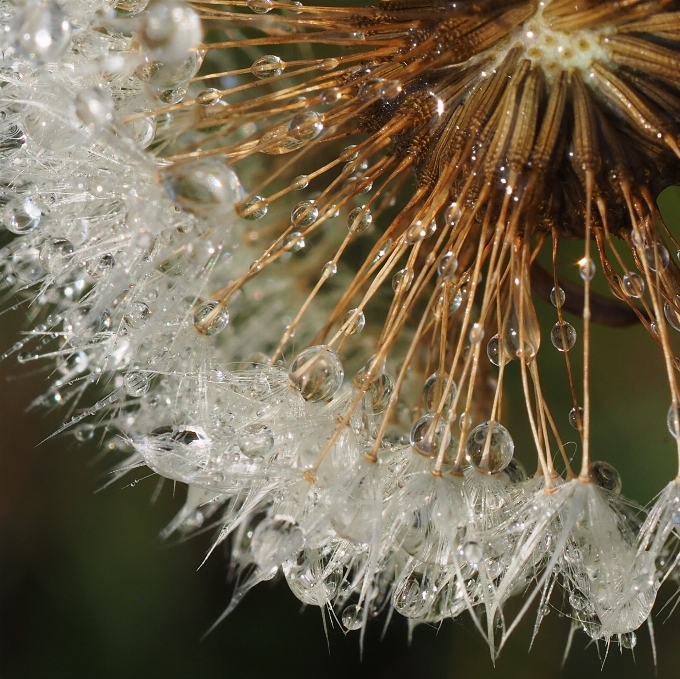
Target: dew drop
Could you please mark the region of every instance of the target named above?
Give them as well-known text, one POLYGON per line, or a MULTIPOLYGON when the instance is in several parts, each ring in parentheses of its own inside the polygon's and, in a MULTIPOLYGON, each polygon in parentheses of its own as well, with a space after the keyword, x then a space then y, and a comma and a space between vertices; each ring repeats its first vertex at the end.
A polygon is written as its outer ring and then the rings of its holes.
POLYGON ((293 360, 289 369, 289 377, 291 382, 298 390, 305 400, 314 402, 330 399, 340 388, 344 378, 344 370, 340 358, 334 350, 321 346, 311 346, 299 353, 293 360))
POLYGON ((404 241, 408 244, 415 244, 433 235, 437 227, 434 219, 427 223, 417 220, 409 226, 404 235, 404 241))
POLYGON ((625 294, 633 298, 640 298, 644 295, 645 285, 643 278, 639 274, 632 272, 626 272, 622 279, 622 287, 625 294))
POLYGON ((261 423, 253 423, 243 428, 239 433, 239 438, 238 445, 241 452, 249 458, 260 458, 266 456, 272 449, 274 445, 274 435, 269 427, 261 423))
POLYGON ((295 190, 300 190, 306 188, 309 184, 309 177, 306 175, 300 175, 294 179, 291 183, 291 188, 295 190))
POLYGON ((498 333, 491 338, 487 344, 487 355, 491 363, 499 367, 501 363, 501 354, 499 338, 498 333))
POLYGON ((471 344, 477 344, 483 340, 484 334, 484 328, 478 323, 474 323, 471 327, 469 334, 469 340, 471 344))
POLYGON ((112 254, 110 253, 88 260, 85 265, 86 270, 91 277, 95 279, 100 279, 106 276, 111 272, 115 265, 115 259, 112 254))
POLYGON ((348 214, 347 225, 349 231, 357 235, 366 232, 372 224, 373 218, 370 210, 365 205, 354 209, 348 214))
POLYGON ((644 245, 643 252, 648 266, 651 271, 657 271, 657 268, 663 270, 667 268, 669 264, 670 258, 668 251, 664 245, 657 242, 654 246, 644 245))
POLYGON ((579 406, 571 409, 568 416, 569 424, 575 429, 579 430, 579 419, 582 423, 584 413, 583 408, 579 406))
POLYGON ((622 481, 619 473, 614 466, 604 461, 596 461, 591 463, 590 468, 590 475, 592 480, 596 485, 614 495, 619 495, 622 488, 622 481))
POLYGON ((17 235, 23 235, 36 230, 40 223, 42 215, 41 211, 29 198, 15 198, 7 202, 0 215, 0 219, 7 230, 17 235))
POLYGON ((467 541, 463 546, 463 555, 466 561, 472 566, 478 566, 483 558, 483 550, 480 544, 474 541, 467 541))
POLYGON ((140 397, 144 395, 149 391, 150 383, 148 375, 140 371, 131 371, 126 374, 124 378, 124 386, 126 394, 132 397, 140 397))
POLYGON ((678 432, 680 432, 680 407, 675 409, 672 403, 667 413, 667 425, 669 432, 674 438, 678 438, 678 432))
POLYGON ((60 271, 66 267, 72 258, 75 248, 73 244, 67 239, 51 239, 44 242, 40 249, 40 261, 43 267, 46 271, 54 273, 60 271))
POLYGON ((151 310, 147 304, 143 302, 133 302, 129 307, 123 318, 129 327, 136 329, 143 327, 150 317, 152 313, 151 310))
POLYGON ((350 631, 356 630, 362 627, 363 610, 355 604, 352 604, 345 607, 342 614, 342 623, 345 628, 350 631))
POLYGON ((264 217, 268 211, 268 205, 266 199, 261 196, 254 196, 245 203, 243 210, 243 218, 250 221, 255 221, 264 217))
POLYGON ((507 429, 497 422, 491 420, 476 427, 471 431, 467 439, 465 448, 466 458, 477 470, 487 474, 495 474, 505 469, 512 459, 514 452, 514 443, 510 434, 507 429))
POLYGON ((319 136, 323 130, 323 119, 322 115, 314 111, 307 111, 296 115, 289 121, 288 132, 293 139, 305 142, 310 141, 319 136))
POLYGON ((272 0, 247 0, 247 6, 254 12, 260 14, 264 14, 269 12, 272 8, 273 4, 272 0))
POLYGON ((629 649, 634 649, 637 643, 637 637, 635 632, 627 632, 629 633, 620 634, 619 637, 620 641, 620 645, 624 648, 629 649))
POLYGON ((300 528, 291 517, 283 516, 275 516, 261 521, 254 530, 251 541, 251 550, 254 560, 263 570, 272 568, 294 555, 301 549, 304 543, 304 536, 300 528))
POLYGON ((448 279, 455 278, 458 265, 458 261, 453 252, 449 251, 443 255, 438 266, 438 273, 441 279, 448 279))
MULTIPOLYGON (((448 375, 441 375, 438 373, 434 373, 426 379, 423 388, 423 401, 425 406, 430 413, 434 412, 438 409, 441 402, 448 379, 448 375)), ((456 383, 452 381, 444 402, 443 410, 448 411, 457 393, 457 387, 456 383)))
POLYGON ((290 252, 298 252, 305 248, 306 244, 303 233, 299 231, 293 231, 284 238, 283 249, 290 252))
POLYGON ((291 213, 291 223, 301 227, 306 227, 314 224, 318 217, 318 209, 315 205, 314 201, 308 200, 299 202, 293 209, 291 213))
POLYGON ((677 331, 680 331, 680 313, 676 310, 674 306, 667 302, 664 302, 664 315, 667 321, 671 327, 677 331))
POLYGON ((575 344, 577 337, 576 329, 569 323, 564 321, 560 324, 559 322, 555 324, 551 330, 550 336, 552 344, 560 351, 562 352, 571 350, 575 344))
POLYGON ((195 99, 197 104, 201 106, 206 107, 211 106, 217 104, 220 100, 221 93, 219 89, 213 88, 208 88, 198 93, 195 99))
POLYGON ((550 294, 550 300, 553 306, 560 307, 564 304, 566 297, 564 290, 560 287, 552 287, 550 294))
POLYGON ((414 424, 411 429, 409 437, 411 445, 415 451, 427 457, 436 457, 443 443, 445 449, 451 449, 453 441, 447 423, 444 419, 440 419, 435 422, 434 416, 428 414, 418 419, 414 424))
POLYGON ((217 334, 224 330, 229 322, 229 313, 227 308, 217 300, 211 299, 204 302, 195 309, 193 321, 197 331, 207 336, 212 336, 217 334))
POLYGON ((334 261, 330 261, 325 263, 322 270, 324 276, 328 278, 334 276, 337 272, 337 266, 334 261))
POLYGON ((317 66, 319 70, 326 71, 330 71, 335 69, 339 64, 339 60, 335 58, 326 58, 319 61, 317 66))
POLYGON ((360 333, 365 326, 365 314, 357 309, 352 309, 344 314, 340 321, 341 327, 344 327, 344 333, 347 335, 352 335, 360 333))
POLYGON ((251 73, 260 79, 266 79, 279 76, 283 73, 285 66, 284 62, 277 55, 266 55, 255 60, 251 67, 251 73))
POLYGON ((414 274, 411 269, 404 268, 395 273, 392 279, 392 287, 395 293, 400 293, 408 291, 412 283, 414 274))
POLYGON ((595 275, 596 271, 596 266, 594 261, 590 258, 585 258, 585 257, 578 261, 579 271, 579 275, 584 281, 588 280, 592 280, 595 275))

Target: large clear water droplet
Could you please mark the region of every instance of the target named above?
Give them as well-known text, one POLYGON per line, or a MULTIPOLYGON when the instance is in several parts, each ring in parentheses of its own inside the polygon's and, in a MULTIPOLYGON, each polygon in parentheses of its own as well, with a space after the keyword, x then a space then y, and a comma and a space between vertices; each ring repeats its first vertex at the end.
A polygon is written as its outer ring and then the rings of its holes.
POLYGON ((251 65, 251 73, 260 79, 266 79, 279 76, 283 73, 285 66, 284 62, 277 55, 266 55, 259 58, 251 65))
POLYGON ((278 515, 273 517, 263 519, 257 526, 253 532, 251 543, 251 552, 256 562, 264 571, 278 565, 301 550, 304 543, 304 535, 301 529, 291 517, 278 515))
POLYGON ((559 322, 554 325, 550 332, 551 341, 556 348, 561 352, 568 351, 574 347, 577 337, 576 329, 568 322, 565 321, 560 324, 559 322))
POLYGON ((638 274, 634 272, 626 272, 622 279, 622 287, 625 294, 634 298, 640 298, 644 295, 645 286, 644 279, 638 274))
POLYGON ((229 312, 225 305, 216 300, 211 299, 204 302, 195 310, 193 322, 196 329, 201 333, 208 336, 216 335, 226 328, 229 322, 229 312))
POLYGON ((491 420, 474 428, 467 438, 465 450, 467 459, 477 470, 487 474, 495 474, 503 470, 513 458, 514 450, 514 443, 510 434, 507 429, 497 422, 491 420))
POLYGON ((52 273, 58 272, 65 268, 70 262, 75 251, 74 245, 68 239, 49 239, 42 244, 40 251, 40 261, 45 270, 52 273))
MULTIPOLYGON (((434 373, 427 378, 423 387, 423 401, 425 406, 430 413, 434 412, 438 409, 445 391, 448 380, 448 375, 436 373, 434 373)), ((453 380, 447 392, 444 401, 443 411, 446 412, 450 408, 451 404, 457 393, 457 386, 453 380)))
POLYGON ((454 441, 445 418, 441 418, 435 422, 434 416, 429 414, 422 417, 415 422, 410 432, 410 443, 415 451, 427 457, 436 457, 438 453, 443 444, 445 452, 449 452, 453 446, 454 441))
POLYGON ((298 389, 305 400, 312 401, 319 401, 331 398, 341 387, 344 377, 344 371, 339 357, 334 350, 321 346, 311 346, 299 353, 293 360, 289 369, 289 377, 293 385, 298 389))
POLYGON ((231 168, 218 159, 211 158, 193 164, 181 165, 173 170, 166 180, 165 185, 173 201, 185 211, 198 215, 212 218, 234 214, 234 206, 243 198, 243 190, 237 176, 231 168))
POLYGON ((619 473, 614 466, 604 461, 596 461, 591 463, 590 468, 590 475, 593 482, 601 488, 614 495, 619 495, 622 488, 622 481, 619 473))
POLYGON ((126 394, 132 397, 140 397, 144 395, 149 391, 150 385, 150 379, 146 373, 139 371, 131 371, 126 374, 124 378, 124 386, 126 394))
POLYGON ((274 436, 270 428, 264 424, 260 423, 253 423, 243 428, 239 433, 239 448, 243 454, 250 458, 260 458, 266 456, 272 449, 274 445, 274 436))

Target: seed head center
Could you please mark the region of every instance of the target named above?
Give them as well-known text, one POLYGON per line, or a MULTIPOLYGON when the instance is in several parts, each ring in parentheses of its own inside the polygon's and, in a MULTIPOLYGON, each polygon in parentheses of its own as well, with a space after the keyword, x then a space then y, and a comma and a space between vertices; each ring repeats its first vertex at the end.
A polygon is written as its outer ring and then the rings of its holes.
POLYGON ((557 76, 561 71, 580 70, 586 77, 593 61, 609 62, 610 57, 606 36, 612 31, 608 27, 595 30, 585 29, 566 32, 553 30, 543 15, 547 2, 541 2, 538 10, 533 17, 517 29, 516 39, 524 46, 526 57, 536 64, 540 65, 548 77, 557 76))

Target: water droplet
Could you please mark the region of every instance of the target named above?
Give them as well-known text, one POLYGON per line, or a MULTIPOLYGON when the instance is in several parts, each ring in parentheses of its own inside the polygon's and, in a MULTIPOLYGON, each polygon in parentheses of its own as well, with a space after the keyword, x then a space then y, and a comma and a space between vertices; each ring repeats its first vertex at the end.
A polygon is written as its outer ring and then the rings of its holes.
POLYGON ((395 273, 392 279, 392 287, 395 293, 405 293, 410 287, 413 280, 413 270, 405 268, 395 273))
POLYGON ((215 158, 210 158, 195 163, 179 165, 176 169, 171 170, 172 174, 166 179, 165 184, 172 200, 184 210, 191 213, 215 218, 222 215, 232 217, 234 210, 234 206, 242 198, 243 190, 237 176, 231 168, 223 162, 215 158))
POLYGON ((447 422, 445 418, 440 419, 435 422, 434 416, 428 414, 418 419, 414 424, 410 432, 410 443, 415 451, 427 457, 436 457, 443 443, 445 450, 450 450, 453 444, 453 440, 447 422))
POLYGON ((389 100, 396 98, 402 91, 402 86, 400 82, 396 80, 386 80, 379 88, 377 94, 380 99, 389 100))
POLYGON ((491 363, 499 367, 501 363, 501 355, 499 338, 498 333, 491 338, 487 344, 487 355, 491 363))
POLYGON ((502 473, 506 474, 511 484, 516 484, 524 482, 527 478, 527 473, 522 463, 513 458, 508 464, 502 473))
POLYGON ((409 226, 404 235, 404 241, 408 244, 415 244, 429 237, 435 233, 437 227, 434 219, 428 223, 418 220, 409 226))
POLYGON ((289 121, 288 132, 293 139, 306 142, 314 139, 319 136, 323 130, 323 116, 317 112, 311 111, 307 111, 296 115, 289 121))
POLYGON ((326 400, 332 397, 341 387, 344 377, 344 370, 339 357, 334 350, 321 346, 311 346, 299 353, 293 360, 289 369, 289 377, 293 385, 298 389, 305 400, 312 401, 326 400))
POLYGON ((587 258, 585 257, 578 261, 579 273, 580 277, 584 280, 592 280, 595 275, 596 271, 596 267, 595 263, 591 258, 587 258))
POLYGON ((295 190, 300 190, 306 188, 309 184, 309 177, 306 175, 300 175, 294 179, 291 183, 291 187, 295 190))
POLYGON ((268 205, 266 199, 261 196, 255 196, 246 202, 243 209, 243 218, 250 221, 255 221, 264 217, 268 211, 268 205))
POLYGON ((478 566, 483 558, 483 550, 481 545, 474 541, 467 541, 463 546, 463 555, 466 561, 472 566, 478 566))
POLYGON ((205 107, 216 105, 220 100, 221 95, 219 90, 215 88, 208 88, 198 93, 195 99, 197 104, 200 106, 205 107))
POLYGON ((441 279, 448 279, 455 278, 458 265, 458 261, 453 252, 449 251, 443 255, 438 266, 438 273, 441 279))
POLYGON ((678 432, 680 432, 680 405, 676 410, 671 403, 667 415, 667 423, 668 429, 670 433, 674 438, 678 438, 678 432))
POLYGON ((291 213, 291 223, 301 227, 306 227, 312 225, 318 217, 318 209, 315 205, 315 202, 311 200, 306 200, 298 203, 293 209, 291 213))
POLYGON ((7 202, 0 216, 2 223, 8 231, 17 235, 23 235, 36 230, 40 223, 42 214, 40 209, 28 198, 14 198, 7 202))
POLYGON ((132 397, 140 397, 144 395, 149 391, 150 384, 150 380, 146 373, 138 371, 131 371, 126 374, 124 378, 124 387, 127 394, 132 397))
POLYGON ((356 160, 359 156, 359 152, 356 145, 348 145, 339 155, 339 160, 348 162, 356 160))
MULTIPOLYGON (((423 388, 423 402, 428 411, 432 413, 438 409, 441 402, 448 379, 448 375, 434 373, 426 379, 423 388)), ((444 402, 443 411, 448 411, 457 393, 457 387, 456 383, 452 381, 444 402)))
POLYGON ((136 329, 143 327, 150 317, 152 313, 151 310, 147 304, 143 302, 133 302, 128 308, 123 318, 129 327, 136 329))
POLYGON ((277 515, 263 520, 259 523, 253 532, 251 543, 251 549, 254 560, 264 570, 278 565, 298 552, 304 544, 304 535, 300 528, 291 517, 277 515))
POLYGON ((326 104, 332 104, 338 101, 342 98, 342 90, 337 87, 331 87, 321 92, 320 97, 321 103, 326 104))
POLYGON ((579 430, 579 419, 582 423, 583 419, 583 408, 579 406, 570 410, 568 417, 570 425, 575 429, 579 430))
POLYGON ((613 495, 619 495, 622 488, 622 481, 619 473, 614 466, 604 461, 596 461, 591 463, 590 468, 590 475, 593 482, 601 488, 607 491, 613 495))
POLYGON ((348 216, 347 224, 348 230, 356 234, 361 234, 368 230, 372 223, 373 219, 370 209, 365 206, 361 206, 353 209, 348 216))
POLYGON ((577 334, 575 329, 569 322, 564 321, 560 324, 558 321, 553 327, 550 334, 551 340, 554 346, 561 352, 568 351, 573 348, 577 338, 577 334))
POLYGON ((632 272, 627 272, 622 279, 622 287, 625 294, 634 298, 640 298, 644 295, 645 286, 644 279, 639 274, 632 272))
POLYGON ((627 632, 629 633, 620 634, 619 637, 620 641, 620 645, 624 648, 629 649, 634 649, 637 643, 637 637, 635 632, 627 632))
POLYGON ((53 273, 58 272, 65 268, 71 260, 75 249, 74 245, 67 239, 51 239, 44 242, 40 249, 40 262, 45 270, 53 273))
POLYGON ((272 449, 274 445, 274 435, 269 427, 260 423, 255 423, 245 426, 239 433, 239 438, 238 445, 241 452, 249 458, 258 458, 266 456, 272 449))
POLYGON ((260 14, 268 13, 272 9, 273 5, 272 0, 247 0, 247 6, 254 12, 260 14))
POLYGON ((255 60, 251 67, 251 73, 260 79, 266 79, 278 76, 283 73, 285 66, 284 62, 277 55, 266 55, 255 60))
POLYGON ((109 253, 98 257, 91 259, 86 262, 85 267, 90 276, 95 279, 99 279, 108 275, 115 266, 115 259, 112 254, 109 253))
POLYGON ((322 271, 324 276, 329 277, 327 278, 334 276, 337 272, 337 264, 333 261, 328 261, 323 267, 322 271))
POLYGON ((483 340, 484 334, 484 328, 478 323, 474 323, 471 327, 469 334, 469 340, 471 344, 477 344, 483 340))
POLYGON ((16 46, 21 55, 31 60, 41 63, 56 61, 66 49, 71 41, 71 25, 66 14, 58 3, 53 3, 38 3, 25 5, 17 16, 20 22, 15 28, 16 46))
POLYGON ((645 245, 643 249, 644 255, 648 266, 651 271, 657 271, 657 266, 659 270, 664 270, 668 267, 670 259, 668 251, 664 245, 658 242, 653 246, 649 245, 645 245))
POLYGON ((378 263, 389 251, 392 247, 392 243, 391 239, 387 239, 378 251, 374 257, 371 263, 374 264, 378 263))
POLYGON ((229 322, 229 313, 227 308, 217 300, 212 299, 204 302, 195 310, 193 322, 196 329, 201 333, 208 336, 216 335, 226 328, 229 322))
POLYGON ((93 439, 95 431, 94 425, 88 424, 82 424, 76 428, 74 432, 74 436, 76 440, 82 443, 93 439))
POLYGON ((664 302, 664 315, 670 326, 677 331, 680 331, 680 314, 673 305, 667 302, 664 302))
POLYGON ((560 307, 564 304, 566 297, 564 290, 560 287, 552 287, 550 294, 550 300, 553 306, 560 307))
POLYGON ((352 631, 361 628, 363 616, 363 609, 354 604, 352 604, 345 607, 342 614, 342 624, 347 630, 352 631))
POLYGON ((334 58, 327 58, 319 61, 318 64, 318 69, 324 71, 330 71, 336 68, 339 64, 338 59, 334 58))
POLYGON ((508 430, 497 422, 491 420, 474 428, 467 438, 465 450, 467 460, 479 471, 489 474, 495 474, 503 470, 513 458, 514 450, 514 443, 508 430))
POLYGON ((377 414, 382 413, 385 409, 394 390, 395 384, 395 379, 389 372, 383 371, 371 384, 371 392, 373 412, 377 414))
POLYGON ((297 252, 305 248, 306 244, 303 233, 299 231, 293 231, 284 238, 283 245, 283 249, 287 251, 293 252, 297 252))
POLYGON ((353 335, 361 332, 365 326, 365 314, 357 309, 352 309, 345 313, 340 321, 341 328, 347 324, 344 330, 345 335, 353 335))

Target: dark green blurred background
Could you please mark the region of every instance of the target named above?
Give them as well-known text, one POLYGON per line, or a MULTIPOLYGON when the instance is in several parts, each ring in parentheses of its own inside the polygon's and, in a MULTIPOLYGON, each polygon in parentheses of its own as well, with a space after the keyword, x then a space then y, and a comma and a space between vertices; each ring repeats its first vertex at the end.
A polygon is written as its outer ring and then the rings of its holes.
MULTIPOLYGON (((0 676, 4 679, 99 678, 103 679, 258 678, 456 678, 538 679, 558 676, 570 622, 554 611, 546 617, 533 649, 528 651, 534 618, 529 614, 493 668, 486 647, 467 619, 446 623, 439 629, 419 627, 409 648, 405 621, 395 618, 382 641, 379 627, 368 631, 363 662, 359 658, 359 633, 346 636, 337 627, 329 629, 329 653, 318 608, 303 610, 283 582, 265 583, 251 592, 237 610, 202 642, 201 638, 229 601, 223 553, 215 553, 201 570, 196 570, 210 542, 209 534, 172 546, 157 539, 158 532, 181 506, 184 490, 166 487, 154 505, 150 502, 157 480, 151 477, 129 488, 129 483, 143 473, 96 493, 106 480, 107 461, 93 462, 96 450, 76 447, 71 436, 36 445, 59 425, 59 413, 25 413, 26 406, 40 390, 43 377, 10 360, 0 367, 0 481, 1 635, 0 676)), ((640 502, 648 502, 675 473, 675 449, 664 423, 669 399, 659 350, 640 328, 614 330, 597 328, 593 341, 594 456, 614 463, 624 478, 624 494, 640 502)), ((596 647, 578 634, 561 677, 620 679, 654 677, 649 634, 641 628, 634 658, 613 645, 602 670, 596 647)), ((566 421, 570 406, 563 359, 546 341, 539 356, 544 390, 567 440, 576 440, 566 421)), ((660 679, 680 679, 680 610, 666 623, 664 612, 654 617, 660 679)), ((508 394, 511 407, 508 419, 521 458, 528 463, 532 458, 517 376, 511 374, 508 394)), ((0 316, 0 348, 9 346, 18 332, 19 317, 0 316)), ((680 191, 668 193, 667 219, 680 234, 680 191)), ((544 328, 555 322, 554 309, 538 301, 544 328)), ((662 600, 674 592, 662 590, 662 600)))

